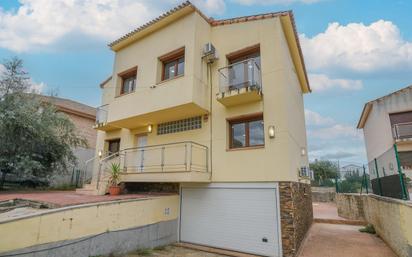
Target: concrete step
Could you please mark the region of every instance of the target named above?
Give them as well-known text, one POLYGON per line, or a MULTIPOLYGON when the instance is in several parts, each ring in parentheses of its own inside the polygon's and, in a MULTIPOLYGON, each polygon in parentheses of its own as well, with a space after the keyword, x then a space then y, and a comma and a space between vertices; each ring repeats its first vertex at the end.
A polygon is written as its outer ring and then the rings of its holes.
POLYGON ((76 189, 76 193, 80 194, 89 195, 97 195, 98 193, 96 189, 96 184, 92 183, 93 184, 86 184, 81 188, 76 189))

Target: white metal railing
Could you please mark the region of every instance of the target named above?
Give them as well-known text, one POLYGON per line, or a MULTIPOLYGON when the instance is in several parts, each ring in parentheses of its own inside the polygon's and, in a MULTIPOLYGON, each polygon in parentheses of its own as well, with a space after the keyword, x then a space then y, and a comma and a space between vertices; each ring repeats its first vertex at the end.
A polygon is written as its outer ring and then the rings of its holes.
POLYGON ((97 108, 96 117, 96 124, 103 124, 107 122, 108 114, 108 104, 104 105, 103 105, 97 108))
POLYGON ((110 170, 112 163, 119 163, 123 173, 156 173, 179 172, 208 172, 208 149, 206 146, 190 141, 185 142, 181 142, 132 148, 124 149, 117 153, 112 154, 104 158, 100 161, 97 181, 102 181, 102 176, 106 177, 110 170))
POLYGON ((260 90, 262 90, 261 77, 261 73, 260 68, 254 57, 240 62, 235 63, 223 68, 219 69, 220 82, 219 87, 219 93, 228 92, 232 90, 237 90, 243 88, 250 88, 260 90))
POLYGON ((406 139, 412 139, 412 122, 408 122, 406 123, 402 123, 394 124, 392 127, 393 138, 397 140, 406 139))

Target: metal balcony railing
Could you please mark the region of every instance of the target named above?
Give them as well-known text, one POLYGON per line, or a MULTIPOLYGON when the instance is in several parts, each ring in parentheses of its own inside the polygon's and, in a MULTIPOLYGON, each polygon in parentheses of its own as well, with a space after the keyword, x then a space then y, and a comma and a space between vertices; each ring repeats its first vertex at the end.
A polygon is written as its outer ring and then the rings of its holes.
POLYGON ((250 88, 260 90, 262 89, 261 78, 261 73, 260 68, 254 57, 237 63, 232 64, 226 67, 219 69, 220 82, 219 87, 219 93, 230 92, 228 91, 244 88, 250 88))
POLYGON ((98 181, 101 181, 101 177, 109 172, 112 163, 119 163, 123 173, 146 173, 189 172, 208 172, 208 147, 202 145, 191 141, 181 142, 132 148, 126 149, 103 158, 100 162, 98 177, 98 181))
POLYGON ((97 125, 101 124, 105 124, 107 122, 108 114, 108 104, 104 105, 103 105, 97 108, 96 117, 96 123, 97 125))
POLYGON ((392 127, 393 138, 396 140, 408 139, 412 139, 412 122, 408 122, 406 123, 402 123, 394 124, 392 127))

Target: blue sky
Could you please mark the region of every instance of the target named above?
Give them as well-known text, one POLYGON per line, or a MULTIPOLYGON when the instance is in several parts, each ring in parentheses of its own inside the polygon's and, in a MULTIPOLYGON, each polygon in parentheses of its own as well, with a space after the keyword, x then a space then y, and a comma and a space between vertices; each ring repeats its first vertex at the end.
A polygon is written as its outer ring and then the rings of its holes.
MULTIPOLYGON (((284 10, 293 10, 294 12, 313 93, 305 96, 305 102, 310 158, 329 158, 344 161, 366 162, 362 133, 355 128, 364 103, 368 101, 408 85, 412 83, 412 24, 410 18, 412 7, 412 1, 390 0, 203 0, 194 0, 195 4, 208 15, 218 18, 223 18, 284 10)), ((176 5, 180 1, 172 0, 160 0, 156 1, 142 0, 52 0, 0 0, 0 59, 17 56, 23 59, 34 83, 45 93, 51 90, 58 92, 59 96, 69 98, 95 106, 100 104, 100 92, 97 85, 110 74, 113 66, 113 54, 106 45, 110 41, 176 5)))

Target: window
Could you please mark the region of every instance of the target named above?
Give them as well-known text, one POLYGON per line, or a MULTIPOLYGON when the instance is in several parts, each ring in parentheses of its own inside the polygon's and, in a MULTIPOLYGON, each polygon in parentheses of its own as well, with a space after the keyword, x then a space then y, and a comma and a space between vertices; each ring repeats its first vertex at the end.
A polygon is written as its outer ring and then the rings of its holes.
POLYGON ((107 141, 108 147, 108 153, 109 155, 119 152, 120 148, 120 139, 112 139, 114 140, 109 140, 107 141))
POLYGON ((130 69, 119 74, 119 76, 121 79, 121 86, 120 95, 129 93, 134 92, 136 87, 137 67, 134 67, 130 69))
POLYGON ((263 115, 255 115, 253 116, 244 118, 229 120, 230 133, 230 137, 229 148, 240 148, 258 146, 264 146, 264 130, 263 115))
POLYGON ((180 48, 180 49, 174 51, 159 58, 159 59, 162 63, 163 70, 162 71, 162 81, 175 78, 184 74, 184 65, 185 59, 184 52, 184 48, 180 48))
POLYGON ((201 118, 201 116, 196 116, 198 117, 194 117, 175 121, 164 123, 158 125, 157 134, 159 135, 173 133, 185 131, 189 130, 200 129, 202 125, 201 118))

